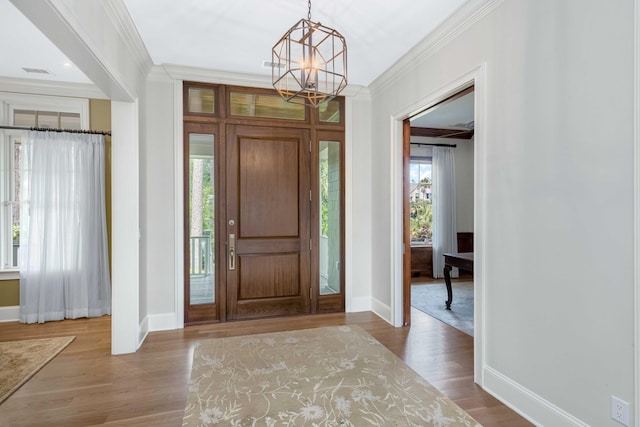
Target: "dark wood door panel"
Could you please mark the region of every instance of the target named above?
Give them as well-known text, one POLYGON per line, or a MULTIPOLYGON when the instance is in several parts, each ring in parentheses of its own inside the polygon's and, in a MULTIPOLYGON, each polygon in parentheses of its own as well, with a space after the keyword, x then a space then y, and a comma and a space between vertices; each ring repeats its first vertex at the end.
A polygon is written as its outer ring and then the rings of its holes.
POLYGON ((244 239, 237 240, 236 249, 239 254, 264 253, 298 253, 304 249, 302 245, 306 243, 306 239, 292 238, 280 238, 277 235, 276 238, 244 239))
POLYGON ((299 211, 299 179, 300 171, 298 167, 300 141, 296 139, 239 138, 238 143, 239 161, 237 166, 240 192, 239 197, 240 218, 239 237, 244 238, 272 236, 285 237, 299 237, 298 219, 299 211))
POLYGON ((239 256, 238 264, 240 279, 238 300, 245 300, 274 297, 284 297, 299 296, 300 290, 300 253, 285 254, 243 255, 239 256))
POLYGON ((242 319, 306 313, 310 312, 310 187, 310 157, 308 148, 309 134, 308 130, 229 125, 227 129, 227 232, 229 242, 234 242, 233 263, 229 263, 226 273, 227 299, 227 319, 242 319))
POLYGON ((233 309, 233 320, 255 319, 259 318, 274 317, 288 315, 296 315, 309 313, 308 304, 304 304, 298 296, 293 297, 267 298, 259 300, 237 301, 233 309))

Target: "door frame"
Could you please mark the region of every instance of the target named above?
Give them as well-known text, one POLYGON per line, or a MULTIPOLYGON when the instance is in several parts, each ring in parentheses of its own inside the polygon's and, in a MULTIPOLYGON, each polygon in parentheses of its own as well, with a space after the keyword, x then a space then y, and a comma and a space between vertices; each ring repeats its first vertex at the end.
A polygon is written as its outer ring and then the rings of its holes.
MULTIPOLYGON (((346 166, 349 149, 346 143, 347 135, 346 116, 351 107, 347 99, 341 96, 331 101, 339 103, 339 116, 335 119, 335 110, 327 110, 326 119, 322 120, 319 111, 308 106, 305 120, 275 119, 266 117, 257 117, 231 114, 229 108, 230 93, 234 91, 278 95, 272 88, 249 86, 237 86, 238 81, 229 81, 223 77, 217 83, 198 75, 195 79, 181 80, 173 80, 174 111, 181 113, 174 116, 174 159, 173 163, 174 187, 174 257, 175 273, 173 278, 175 286, 174 312, 150 316, 144 321, 149 323, 152 330, 185 328, 185 310, 184 221, 185 217, 183 207, 185 182, 183 173, 184 155, 184 128, 187 123, 202 123, 206 122, 218 124, 218 139, 223 142, 226 137, 226 124, 290 128, 308 128, 311 133, 310 145, 312 154, 311 174, 315 174, 317 168, 314 162, 317 158, 318 137, 322 135, 341 134, 335 140, 340 142, 341 182, 341 276, 341 291, 338 299, 333 295, 315 295, 312 299, 312 314, 337 311, 345 312, 351 289, 347 287, 346 280, 349 263, 345 247, 348 243, 346 233, 349 221, 347 217, 346 192, 348 179, 346 166), (185 85, 216 88, 216 113, 190 113, 186 111, 185 85)), ((226 321, 226 308, 221 305, 218 309, 222 321, 226 321)), ((223 209, 219 215, 220 220, 226 223, 225 213, 223 209)), ((226 300, 226 296, 221 291, 219 301, 226 300)), ((218 193, 223 197, 224 187, 218 193)), ((312 211, 317 202, 313 200, 312 211)), ((254 84, 250 81, 241 83, 254 84)), ((312 228, 319 228, 313 223, 312 228)))
MULTIPOLYGON (((485 292, 484 274, 486 262, 484 258, 484 237, 486 233, 486 209, 484 201, 484 190, 486 175, 485 161, 486 151, 485 109, 486 101, 486 64, 483 63, 420 100, 406 107, 390 117, 392 136, 390 148, 392 192, 391 215, 391 242, 393 242, 391 266, 391 318, 394 326, 401 327, 404 323, 404 314, 405 298, 411 298, 404 289, 405 259, 404 228, 404 166, 403 121, 472 85, 475 87, 474 104, 475 125, 474 134, 474 381, 482 386, 484 382, 483 373, 483 362, 486 358, 484 340, 484 317, 483 304, 485 292)), ((410 269, 406 273, 410 275, 410 269)))
POLYGON ((411 322, 411 315, 410 311, 411 303, 411 247, 410 224, 410 170, 409 172, 411 157, 411 119, 418 115, 422 115, 437 107, 445 104, 470 93, 474 93, 474 86, 472 84, 460 91, 444 98, 425 108, 415 115, 403 120, 403 193, 403 244, 405 249, 403 253, 403 325, 408 326, 411 322))

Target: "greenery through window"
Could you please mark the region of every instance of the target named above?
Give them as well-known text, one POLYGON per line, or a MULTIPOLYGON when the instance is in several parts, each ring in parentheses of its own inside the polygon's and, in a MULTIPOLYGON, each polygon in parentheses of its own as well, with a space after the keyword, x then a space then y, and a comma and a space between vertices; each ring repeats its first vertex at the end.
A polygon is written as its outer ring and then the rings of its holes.
POLYGON ((327 141, 321 140, 319 144, 319 171, 320 215, 320 240, 319 244, 320 252, 320 295, 339 294, 341 290, 340 258, 341 260, 340 217, 341 213, 340 206, 341 200, 340 191, 340 143, 336 141, 327 141))
POLYGON ((324 160, 320 162, 320 187, 321 209, 321 236, 328 236, 328 170, 328 160, 324 160))
POLYGON ((410 205, 410 233, 412 246, 421 244, 430 245, 432 241, 432 212, 431 171, 431 158, 412 158, 410 162, 410 187, 409 191, 410 205))

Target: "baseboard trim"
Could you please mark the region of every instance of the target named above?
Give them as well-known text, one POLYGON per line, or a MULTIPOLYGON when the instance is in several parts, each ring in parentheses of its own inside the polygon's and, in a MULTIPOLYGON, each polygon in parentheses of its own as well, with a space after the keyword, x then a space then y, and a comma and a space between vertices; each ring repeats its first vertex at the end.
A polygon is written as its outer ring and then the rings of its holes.
POLYGON ((367 297, 357 297, 349 299, 351 300, 347 305, 347 312, 356 312, 371 311, 371 299, 367 297))
POLYGON ((528 389, 499 372, 489 367, 485 366, 483 370, 484 378, 483 389, 532 423, 539 426, 570 427, 589 427, 589 425, 570 414, 528 389))
POLYGON ((181 328, 177 326, 178 322, 176 321, 177 317, 176 313, 171 312, 171 313, 154 314, 148 316, 149 322, 149 332, 169 330, 179 329, 181 328))
POLYGON ((0 322, 10 322, 19 321, 19 306, 7 306, 3 307, 0 307, 0 322))
POLYGON ((392 315, 391 307, 388 305, 383 303, 375 298, 371 297, 371 311, 373 312, 384 320, 393 325, 392 315))
POLYGON ((136 347, 136 351, 141 347, 149 332, 149 316, 146 316, 139 325, 138 334, 138 342, 136 347))

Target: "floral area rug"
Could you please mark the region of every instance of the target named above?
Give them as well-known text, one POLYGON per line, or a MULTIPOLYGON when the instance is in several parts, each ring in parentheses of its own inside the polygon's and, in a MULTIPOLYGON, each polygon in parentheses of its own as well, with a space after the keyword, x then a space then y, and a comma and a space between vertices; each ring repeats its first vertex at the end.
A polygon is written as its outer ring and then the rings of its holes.
POLYGON ((205 340, 200 342, 195 351, 183 426, 206 426, 213 425, 236 426, 399 426, 476 427, 481 425, 412 370, 401 360, 358 326, 337 326, 284 332, 205 340))
POLYGON ((36 339, 6 342, 0 342, 0 403, 7 398, 73 341, 75 337, 61 337, 55 338, 36 339))

